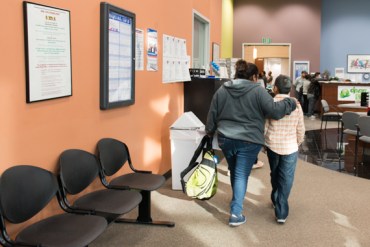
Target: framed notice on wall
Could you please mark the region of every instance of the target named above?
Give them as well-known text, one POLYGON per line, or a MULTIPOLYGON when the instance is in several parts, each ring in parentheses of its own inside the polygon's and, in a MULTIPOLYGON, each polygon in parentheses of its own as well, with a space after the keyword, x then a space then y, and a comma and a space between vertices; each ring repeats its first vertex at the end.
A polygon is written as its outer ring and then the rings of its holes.
POLYGON ((72 76, 70 34, 70 12, 67 10, 36 4, 29 2, 23 2, 25 42, 26 70, 26 101, 29 103, 68 96, 72 96, 72 76))
POLYGON ((306 71, 309 75, 310 71, 310 62, 308 61, 294 61, 293 64, 293 81, 294 81, 299 77, 301 76, 301 72, 304 71, 306 71))
POLYGON ((100 44, 100 107, 102 110, 122 106, 132 105, 135 101, 135 14, 104 2, 101 3, 100 44))

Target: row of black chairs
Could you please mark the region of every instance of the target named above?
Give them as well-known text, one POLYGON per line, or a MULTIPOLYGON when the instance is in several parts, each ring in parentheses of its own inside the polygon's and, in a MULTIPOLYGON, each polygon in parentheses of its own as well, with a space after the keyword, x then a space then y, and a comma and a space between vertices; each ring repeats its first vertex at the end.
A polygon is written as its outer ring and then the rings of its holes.
MULTIPOLYGON (((358 168, 360 164, 363 165, 364 161, 365 153, 367 152, 366 145, 370 143, 370 117, 365 115, 358 112, 353 112, 349 111, 341 112, 334 106, 329 106, 326 100, 322 99, 321 101, 322 107, 323 112, 321 118, 321 124, 320 131, 322 131, 323 122, 325 122, 325 131, 326 129, 328 121, 333 121, 338 123, 338 127, 337 129, 339 135, 339 130, 341 130, 340 135, 340 142, 338 150, 339 159, 338 160, 339 167, 338 171, 342 171, 341 163, 342 155, 344 148, 343 140, 344 134, 356 137, 355 138, 355 146, 354 157, 353 172, 355 176, 358 175, 358 168), (362 161, 358 163, 358 147, 360 140, 363 144, 362 157, 362 161), (330 107, 334 108, 334 111, 330 111, 330 107)), ((369 154, 366 155, 369 156, 369 154)))
POLYGON ((59 164, 59 171, 57 175, 39 167, 28 165, 19 165, 11 167, 3 172, 0 178, 0 220, 1 234, 0 243, 4 246, 57 246, 70 247, 87 246, 103 232, 111 222, 123 222, 143 224, 161 225, 173 227, 175 223, 164 221, 153 221, 151 217, 151 192, 161 187, 165 181, 164 176, 145 171, 135 169, 132 163, 128 148, 125 143, 111 138, 104 138, 99 141, 97 147, 97 155, 78 149, 70 149, 65 151, 60 155, 59 164), (26 222, 46 207, 53 198, 56 198, 64 212, 60 214, 51 216, 29 225, 22 230, 12 239, 6 229, 9 224, 18 224, 26 222), (91 192, 84 191, 99 177, 105 188, 91 192), (138 207, 138 219, 124 219, 120 217, 138 207), (132 172, 112 178, 126 163, 130 165, 132 172))
POLYGON ((343 141, 344 143, 343 136, 345 134, 350 135, 355 137, 355 147, 354 160, 353 171, 355 176, 358 175, 358 168, 359 164, 358 159, 358 151, 359 153, 358 147, 360 140, 363 145, 362 154, 362 158, 360 163, 363 164, 364 159, 366 152, 366 145, 370 143, 370 117, 356 112, 347 111, 343 113, 341 121, 342 121, 342 126, 339 152, 340 156, 339 161, 339 169, 341 169, 341 155, 343 151, 343 141))

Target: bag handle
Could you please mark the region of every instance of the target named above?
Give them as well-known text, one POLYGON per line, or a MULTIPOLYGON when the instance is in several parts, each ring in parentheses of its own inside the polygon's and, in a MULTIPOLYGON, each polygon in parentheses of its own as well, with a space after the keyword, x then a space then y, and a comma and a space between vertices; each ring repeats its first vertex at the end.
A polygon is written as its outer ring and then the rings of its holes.
POLYGON ((193 157, 192 158, 189 163, 189 165, 190 165, 196 162, 197 159, 201 154, 203 150, 203 154, 204 154, 208 151, 212 149, 212 138, 207 135, 206 135, 202 138, 201 142, 194 153, 193 157), (207 146, 204 148, 205 144, 207 146))
POLYGON ((189 163, 188 167, 182 171, 180 175, 181 179, 182 189, 185 194, 185 183, 184 178, 187 173, 195 167, 198 163, 196 162, 197 158, 201 155, 202 152, 202 150, 204 155, 207 151, 212 150, 212 139, 210 136, 206 135, 202 138, 201 142, 195 151, 193 156, 189 163), (207 146, 204 148, 205 144, 207 146))

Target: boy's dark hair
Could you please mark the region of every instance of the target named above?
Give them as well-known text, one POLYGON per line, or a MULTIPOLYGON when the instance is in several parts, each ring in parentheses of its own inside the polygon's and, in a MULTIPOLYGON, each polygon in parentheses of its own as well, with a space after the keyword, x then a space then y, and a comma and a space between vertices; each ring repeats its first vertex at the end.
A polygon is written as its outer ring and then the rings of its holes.
POLYGON ((275 85, 279 91, 280 94, 289 94, 289 91, 290 93, 292 83, 290 78, 288 76, 284 75, 279 75, 276 79, 275 81, 275 85))

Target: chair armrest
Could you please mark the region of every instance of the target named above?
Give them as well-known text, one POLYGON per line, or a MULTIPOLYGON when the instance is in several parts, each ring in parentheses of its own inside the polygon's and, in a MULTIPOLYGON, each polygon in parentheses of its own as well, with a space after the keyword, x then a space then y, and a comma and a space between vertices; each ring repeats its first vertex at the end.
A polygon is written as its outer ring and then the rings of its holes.
POLYGON ((134 172, 139 173, 153 174, 152 173, 152 171, 138 170, 134 170, 134 172))
POLYGON ((85 214, 91 215, 95 215, 96 213, 97 212, 93 209, 83 209, 73 206, 69 205, 65 205, 65 203, 63 207, 62 205, 62 208, 65 212, 74 214, 78 214, 87 215, 85 214))
POLYGON ((95 215, 96 213, 97 212, 93 209, 82 209, 75 206, 71 205, 63 192, 59 191, 58 192, 57 194, 58 202, 63 211, 68 212, 66 213, 83 214, 95 215))
MULTIPOLYGON (((42 247, 42 245, 40 244, 31 244, 25 243, 18 241, 11 241, 13 240, 9 241, 11 240, 5 242, 8 244, 10 244, 10 246, 15 246, 20 247, 24 246, 25 247, 42 247)), ((7 246, 9 245, 4 245, 7 246)))
POLYGON ((136 173, 146 173, 150 174, 152 173, 151 171, 139 170, 135 169, 135 167, 134 167, 132 162, 130 158, 128 159, 128 163, 132 171, 136 173))
POLYGON ((356 130, 357 128, 357 133, 356 138, 362 135, 360 133, 360 128, 358 122, 356 125, 355 123, 356 130))
POLYGON ((96 215, 96 211, 91 209, 81 209, 76 207, 72 207, 65 210, 64 210, 65 212, 74 214, 85 215, 96 215))
POLYGON ((107 187, 108 189, 123 190, 132 190, 132 188, 128 186, 122 186, 108 185, 107 187))
POLYGON ((343 111, 335 105, 329 105, 329 108, 332 108, 335 112, 339 113, 339 112, 343 113, 343 111))

